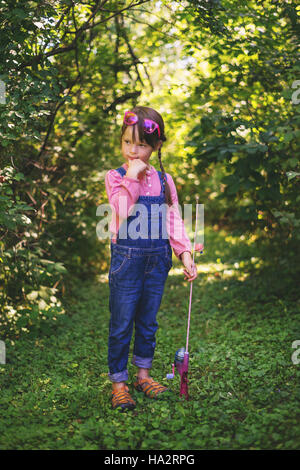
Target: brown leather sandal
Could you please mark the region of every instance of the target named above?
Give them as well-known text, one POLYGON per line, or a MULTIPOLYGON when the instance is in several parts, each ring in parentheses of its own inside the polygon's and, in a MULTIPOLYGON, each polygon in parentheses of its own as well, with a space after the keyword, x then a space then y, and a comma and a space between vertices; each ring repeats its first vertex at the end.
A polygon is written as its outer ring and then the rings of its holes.
POLYGON ((145 395, 150 398, 160 398, 160 397, 164 392, 168 391, 168 388, 162 385, 155 381, 148 378, 144 379, 138 379, 134 384, 135 389, 140 392, 144 392, 145 395))
POLYGON ((112 407, 113 409, 120 408, 119 412, 120 411, 123 412, 127 410, 133 410, 136 406, 136 404, 129 393, 129 389, 126 385, 122 390, 113 390, 111 399, 112 407))

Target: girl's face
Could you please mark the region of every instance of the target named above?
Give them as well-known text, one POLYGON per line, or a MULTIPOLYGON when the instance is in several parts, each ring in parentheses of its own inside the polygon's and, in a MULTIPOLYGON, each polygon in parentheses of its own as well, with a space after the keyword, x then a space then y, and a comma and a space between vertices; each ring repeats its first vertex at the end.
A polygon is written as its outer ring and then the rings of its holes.
POLYGON ((122 154, 128 163, 134 159, 141 159, 144 163, 148 164, 152 151, 158 149, 159 145, 154 149, 148 144, 144 141, 140 143, 139 138, 137 126, 128 126, 125 131, 122 137, 122 154), (133 130, 135 133, 135 143, 133 140, 133 130))

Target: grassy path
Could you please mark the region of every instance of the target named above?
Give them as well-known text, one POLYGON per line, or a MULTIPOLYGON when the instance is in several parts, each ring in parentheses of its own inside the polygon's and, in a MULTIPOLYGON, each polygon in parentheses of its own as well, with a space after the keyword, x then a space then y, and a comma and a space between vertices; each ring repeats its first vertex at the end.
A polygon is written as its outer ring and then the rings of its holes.
MULTIPOLYGON (((292 363, 293 341, 300 340, 300 305, 298 287, 299 267, 292 268, 289 259, 278 260, 277 268, 260 259, 267 249, 252 242, 207 230, 205 244, 206 254, 197 260, 200 274, 194 283, 190 347, 190 402, 178 398, 179 376, 170 385, 174 395, 167 400, 156 402, 134 392, 138 407, 132 413, 124 414, 111 410, 109 401, 110 383, 107 378, 108 284, 102 276, 94 283, 74 283, 73 294, 66 301, 66 314, 13 342, 6 341, 8 363, 0 366, 1 399, 0 449, 175 449, 297 449, 300 444, 299 408, 300 394, 300 364, 292 363)), ((171 368, 175 350, 184 345, 189 294, 189 284, 183 281, 182 268, 175 262, 170 273, 158 318, 159 326, 153 370, 153 377, 162 381, 171 368)), ((132 382, 136 369, 129 363, 130 378, 132 382)))

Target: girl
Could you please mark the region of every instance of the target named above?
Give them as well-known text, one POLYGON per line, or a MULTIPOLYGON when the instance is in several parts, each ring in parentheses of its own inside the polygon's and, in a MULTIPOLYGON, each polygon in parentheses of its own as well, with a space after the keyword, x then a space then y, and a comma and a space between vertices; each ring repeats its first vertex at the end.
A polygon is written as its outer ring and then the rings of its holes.
POLYGON ((182 219, 178 211, 178 199, 175 185, 171 176, 165 171, 161 161, 161 144, 166 141, 163 118, 153 108, 138 106, 125 113, 121 134, 121 149, 125 162, 121 167, 108 171, 105 177, 105 183, 109 202, 117 217, 113 218, 109 229, 112 233, 111 242, 111 263, 109 273, 110 296, 109 301, 110 315, 108 350, 109 377, 112 382, 112 407, 120 410, 133 409, 135 405, 126 383, 128 376, 127 366, 130 343, 133 330, 133 323, 135 323, 135 338, 132 363, 138 367, 137 380, 134 384, 136 390, 144 392, 147 397, 158 398, 167 388, 155 381, 149 375, 156 345, 155 336, 157 328, 156 316, 161 303, 165 282, 172 265, 172 247, 176 256, 181 260, 184 266, 185 280, 192 281, 197 278, 197 271, 191 256, 191 243, 185 231, 182 219), (161 171, 157 171, 149 162, 152 151, 158 151, 158 155, 161 171), (142 204, 142 222, 139 215, 131 215, 136 204, 142 204), (136 228, 140 227, 142 236, 137 237, 132 231, 132 227, 136 228), (156 207, 164 207, 169 208, 164 213, 152 211, 156 207), (182 233, 181 238, 175 238, 174 233, 176 227, 183 230, 175 233, 182 233), (156 222, 157 231, 155 237, 151 229, 152 222, 156 222), (173 220, 170 220, 169 206, 172 206, 173 220), (164 236, 168 227, 170 233, 164 236))

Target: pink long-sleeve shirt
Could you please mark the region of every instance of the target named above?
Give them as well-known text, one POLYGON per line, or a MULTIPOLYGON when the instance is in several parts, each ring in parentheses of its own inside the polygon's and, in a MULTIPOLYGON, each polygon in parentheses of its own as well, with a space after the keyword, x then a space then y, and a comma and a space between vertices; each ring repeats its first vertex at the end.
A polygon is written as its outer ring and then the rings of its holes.
MULTIPOLYGON (((115 170, 109 170, 105 176, 105 184, 109 202, 115 211, 116 217, 112 217, 109 229, 112 234, 112 242, 115 243, 117 234, 122 221, 128 218, 131 214, 135 204, 140 196, 158 196, 161 192, 161 183, 156 169, 151 164, 149 169, 146 170, 146 174, 143 179, 132 178, 125 175, 123 177, 115 170), (122 204, 119 204, 120 197, 122 197, 122 204), (126 204, 123 204, 125 200, 126 204)), ((191 243, 187 235, 182 218, 178 209, 178 198, 176 188, 173 180, 170 174, 166 173, 166 177, 171 191, 171 195, 173 204, 172 207, 167 209, 166 222, 167 220, 166 228, 169 238, 170 244, 176 256, 180 259, 180 255, 186 251, 191 252, 191 243)), ((122 166, 127 172, 128 164, 124 163, 122 166)))

